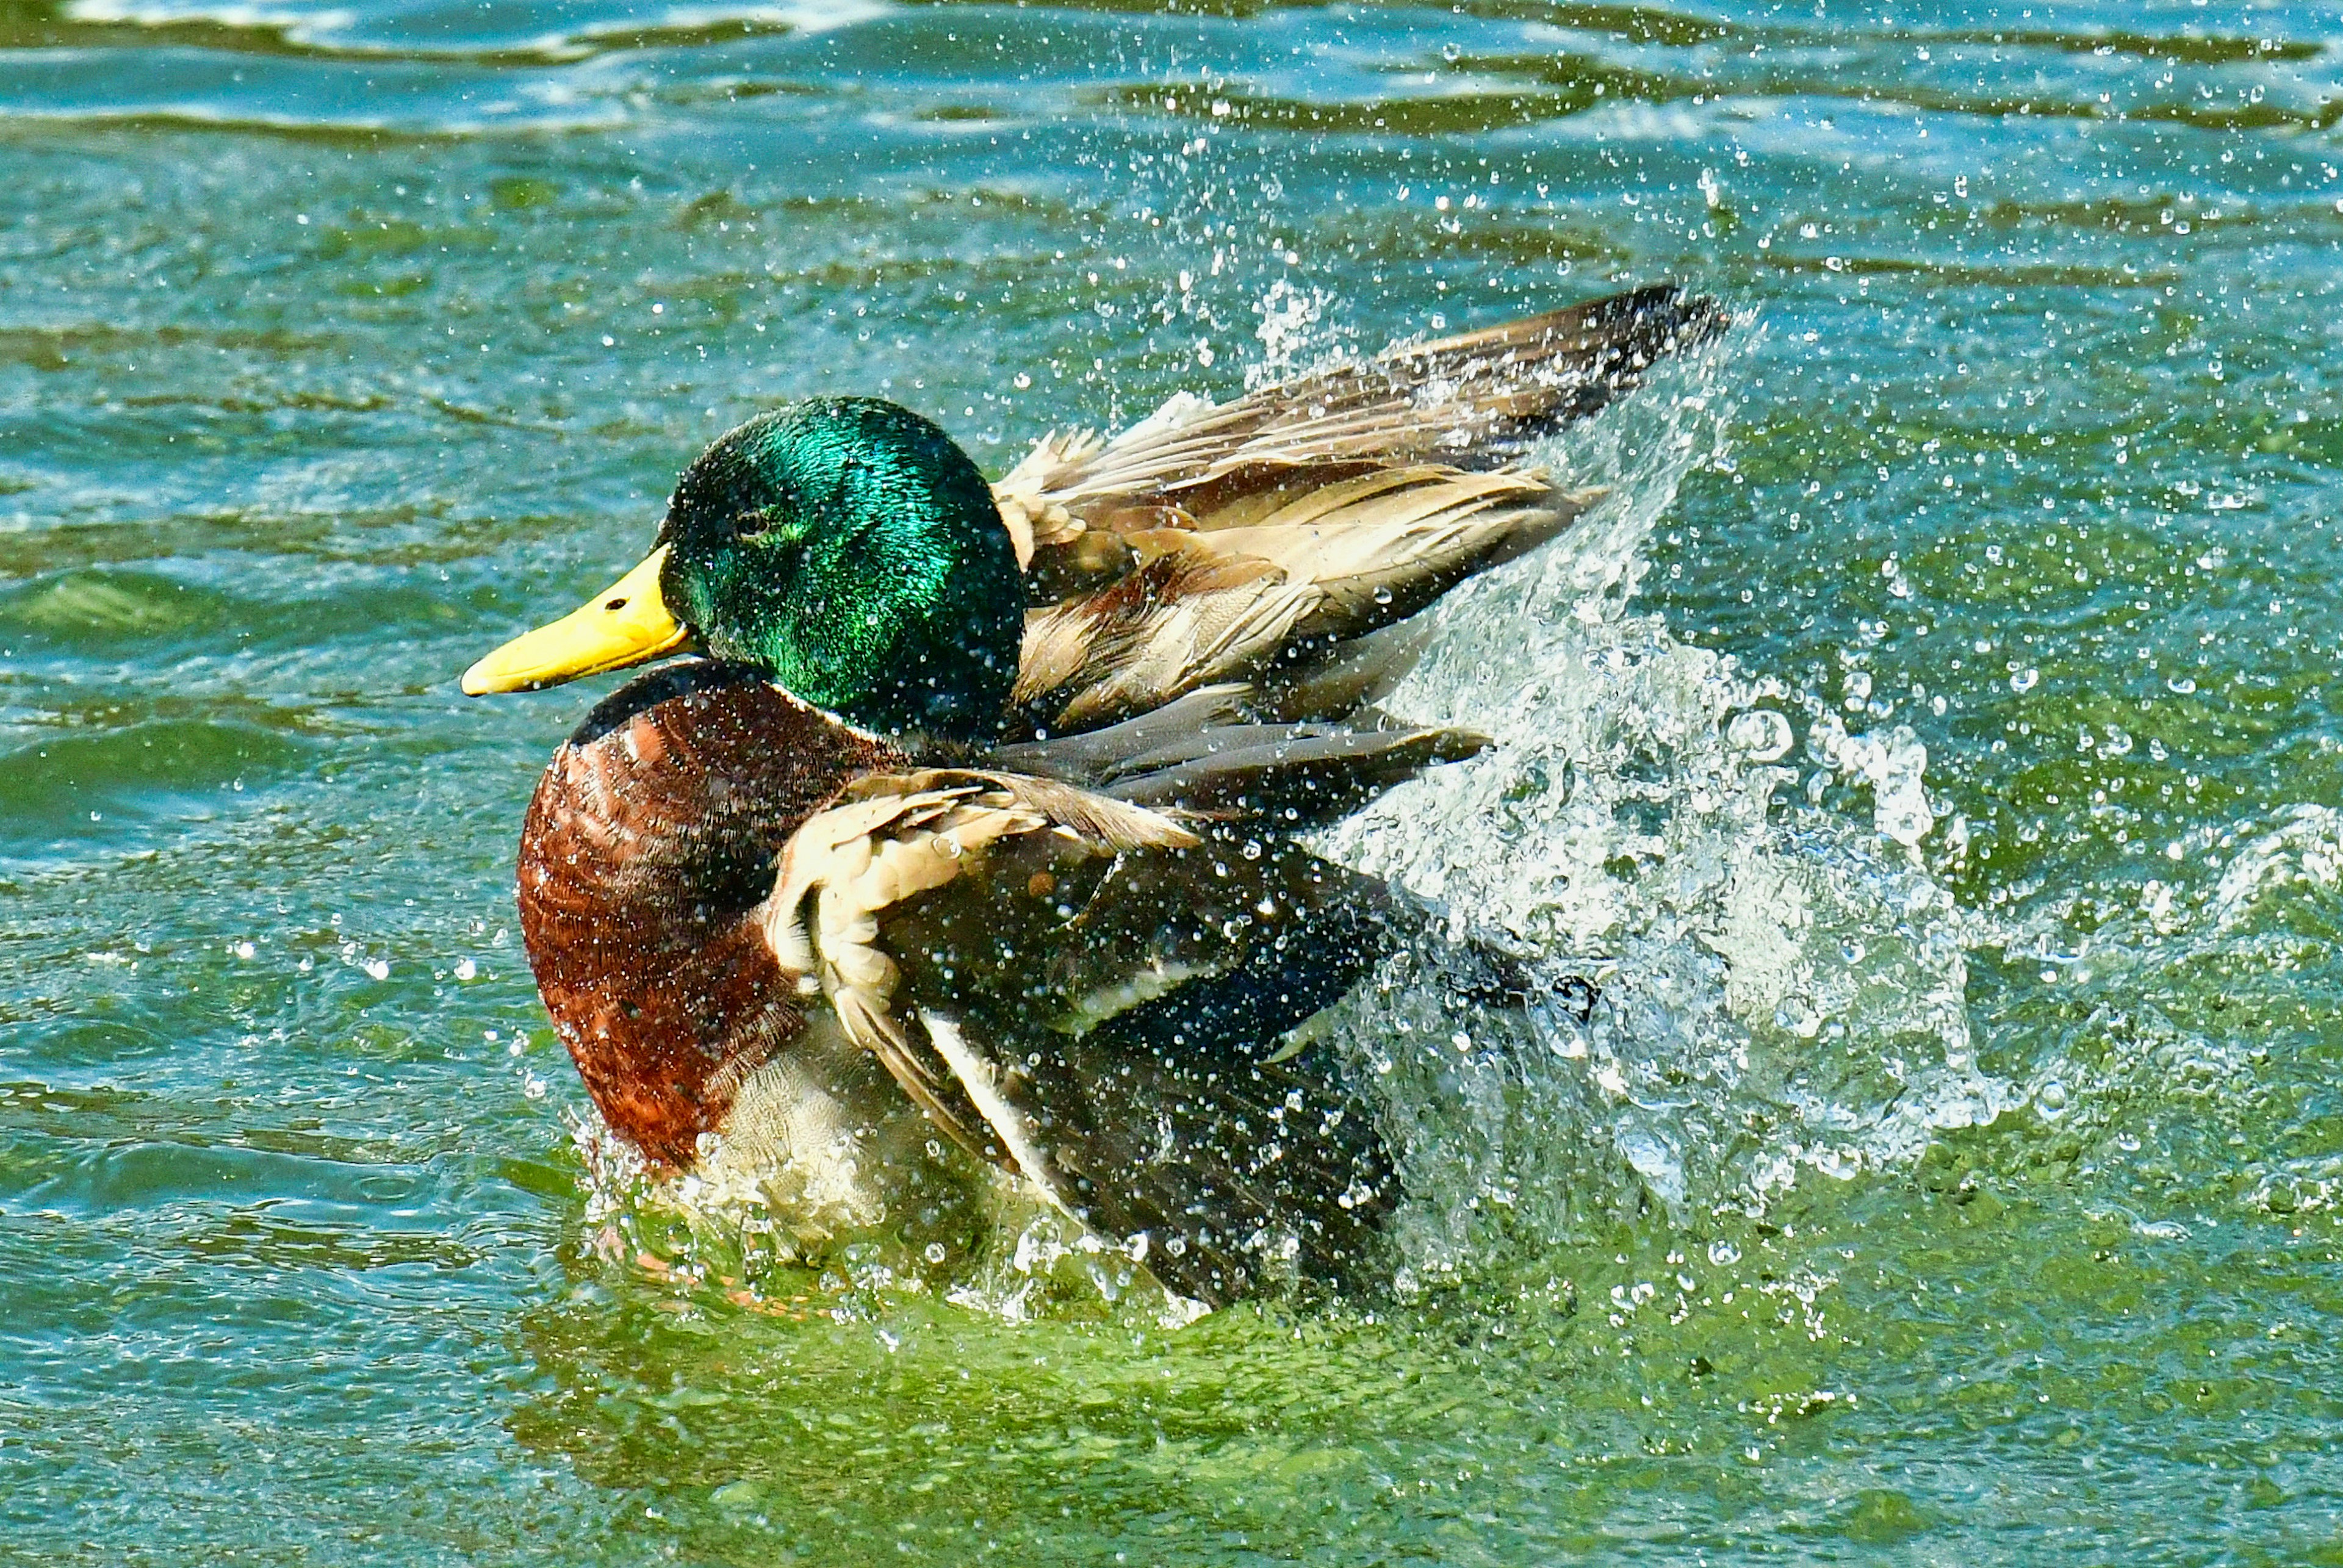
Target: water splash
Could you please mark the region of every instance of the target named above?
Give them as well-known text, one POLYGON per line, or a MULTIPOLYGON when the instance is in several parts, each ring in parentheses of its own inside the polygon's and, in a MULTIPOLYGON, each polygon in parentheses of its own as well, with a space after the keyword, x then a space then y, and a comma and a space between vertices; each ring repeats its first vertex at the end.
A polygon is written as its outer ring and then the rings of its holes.
POLYGON ((1355 335, 1339 326, 1330 312, 1337 302, 1324 290, 1282 276, 1273 280, 1252 307, 1261 321, 1254 333, 1262 348, 1245 367, 1245 387, 1249 392, 1278 384, 1300 373, 1350 357, 1355 335))
POLYGON ((1559 1007, 1473 1016, 1404 972, 1345 1004, 1348 1049, 1383 1081, 1413 1197, 1403 1236, 1413 1278, 1458 1270, 1511 1239, 1536 1248, 1654 1206, 1676 1224, 1719 1207, 1755 1214, 1811 1171, 1839 1178, 1916 1159, 1935 1131, 1992 1121, 2018 1096, 1976 1066, 1965 1005, 1969 922, 1914 850, 1936 822, 1925 791, 1926 752, 1906 733, 1854 737, 1819 704, 1629 609, 1650 532, 1694 465, 1729 459, 1716 356, 1674 373, 1550 460, 1562 476, 1603 476, 1614 495, 1561 546, 1467 585, 1442 607, 1436 641, 1388 707, 1410 718, 1488 729, 1499 744, 1471 763, 1433 770, 1323 835, 1323 850, 1445 902, 1457 927, 1498 935, 1553 971, 1595 977, 1604 1002, 1584 1025, 1559 1007), (1791 797, 1793 710, 1814 714, 1807 742, 1818 762, 1871 786, 1876 811, 1869 829, 1791 797))
POLYGON ((2291 1155, 2246 1129, 2283 1115, 2292 1072, 2318 1073, 2343 871, 2343 812, 2317 802, 2281 802, 2227 823, 2199 823, 2167 842, 2154 874, 2122 890, 2060 891, 1981 930, 1976 946, 1995 948, 2005 964, 2057 995, 2072 1023, 2038 1040, 2014 1040, 2019 1101, 2055 1138, 2040 1140, 2054 1159, 2117 1165, 2173 1161, 2173 1143, 2218 1130, 2221 1148, 2238 1151, 2207 1171, 2206 1200, 2281 1216, 2312 1211, 2332 1201, 2337 1164, 2323 1154, 2291 1155))

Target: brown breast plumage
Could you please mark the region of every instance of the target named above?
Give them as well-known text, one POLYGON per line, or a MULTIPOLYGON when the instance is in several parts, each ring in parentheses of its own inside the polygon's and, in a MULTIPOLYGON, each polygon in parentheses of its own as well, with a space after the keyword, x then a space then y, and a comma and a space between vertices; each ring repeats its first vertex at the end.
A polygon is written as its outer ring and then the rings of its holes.
POLYGON ((902 766, 902 754, 795 700, 747 670, 704 661, 671 666, 630 683, 599 705, 553 757, 529 804, 518 859, 521 929, 543 999, 588 1090, 608 1122, 655 1161, 675 1168, 691 1163, 699 1133, 718 1128, 741 1080, 803 1027, 794 980, 779 966, 749 914, 772 890, 775 858, 789 834, 856 775, 902 766))

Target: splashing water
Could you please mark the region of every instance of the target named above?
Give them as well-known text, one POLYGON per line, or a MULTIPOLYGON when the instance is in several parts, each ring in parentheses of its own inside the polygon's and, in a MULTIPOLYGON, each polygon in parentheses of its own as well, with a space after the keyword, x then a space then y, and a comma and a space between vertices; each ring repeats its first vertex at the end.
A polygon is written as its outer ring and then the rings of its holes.
POLYGON ((1465 586, 1441 608, 1435 642, 1388 706, 1411 719, 1486 728, 1499 743, 1479 759, 1423 775, 1322 836, 1325 851, 1447 903, 1457 928, 1497 932, 1561 973, 1597 977, 1604 1000, 1585 1026, 1557 1007, 1510 1017, 1463 1012, 1433 987, 1395 981, 1352 999, 1343 1022, 1353 1055, 1384 1081, 1413 1201, 1402 1224, 1412 1278, 1457 1271, 1504 1237, 1538 1248, 1655 1202, 1674 1224, 1719 1207, 1755 1214, 1809 1170, 1837 1178, 1915 1159, 1933 1131, 1989 1122, 2017 1096, 1976 1067, 1964 1002, 1970 923, 1914 852, 1933 824, 1924 789, 1925 750, 1904 733, 1854 737, 1826 710, 1808 729, 1816 759, 1874 790, 1876 834, 1787 799, 1790 707, 1820 708, 1725 656, 1679 642, 1657 617, 1630 613, 1646 539, 1693 466, 1727 458, 1719 353, 1672 373, 1552 463, 1563 477, 1614 476, 1614 494, 1564 542, 1465 586))
POLYGON ((1249 391, 1274 385, 1313 365, 1340 357, 1352 335, 1332 324, 1329 312, 1336 301, 1323 289, 1298 286, 1289 278, 1280 277, 1272 282, 1253 307, 1261 321, 1254 333, 1262 349, 1246 367, 1245 384, 1249 391))

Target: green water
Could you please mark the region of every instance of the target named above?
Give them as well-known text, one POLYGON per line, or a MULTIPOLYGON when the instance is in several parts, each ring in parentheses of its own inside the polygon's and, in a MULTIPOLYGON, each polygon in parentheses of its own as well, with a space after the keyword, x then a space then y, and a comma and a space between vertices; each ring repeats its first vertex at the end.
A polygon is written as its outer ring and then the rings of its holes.
POLYGON ((1683 9, 1518 0, 1436 5, 548 5, 363 0, 337 6, 0 4, 0 1557, 29 1562, 2343 1563, 2343 747, 2327 692, 2343 628, 2341 333, 2343 12, 2228 4, 1683 9), (585 1110, 511 935, 510 850, 534 773, 592 692, 468 703, 453 678, 482 648, 600 586, 642 549, 680 462, 749 411, 809 390, 883 391, 942 420, 996 473, 1051 425, 1136 417, 1165 396, 1666 276, 1722 295, 1744 318, 1724 347, 1554 456, 1618 491, 1604 545, 1515 574, 1456 616, 1414 701, 1497 726, 1515 759, 1395 799, 1342 841, 1612 972, 1594 1034, 1498 1060, 1390 1012, 1353 1021, 1411 1141, 1413 1272, 1398 1300, 1344 1311, 1235 1310, 1182 1328, 1073 1295, 1032 1312, 812 1280, 759 1312, 601 1259, 566 1114, 585 1110))

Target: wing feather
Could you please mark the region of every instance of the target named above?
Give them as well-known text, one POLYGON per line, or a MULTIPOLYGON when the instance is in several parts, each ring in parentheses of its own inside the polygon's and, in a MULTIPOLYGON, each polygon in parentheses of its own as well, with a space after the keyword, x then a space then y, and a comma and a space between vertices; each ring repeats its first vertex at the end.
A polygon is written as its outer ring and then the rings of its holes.
POLYGON ((782 849, 774 892, 758 915, 768 943, 781 964, 829 999, 850 1039, 870 1051, 941 1130, 969 1150, 999 1162, 1004 1155, 948 1062, 936 1053, 923 1029, 916 1038, 890 1010, 902 972, 880 941, 881 920, 891 910, 943 888, 984 863, 989 851, 1009 841, 1046 831, 1067 835, 1101 856, 1142 848, 1180 848, 1195 844, 1197 836, 1161 811, 1095 794, 1062 781, 991 770, 940 769, 863 777, 845 789, 835 804, 806 819, 782 849))
POLYGON ((1182 498, 1251 470, 1262 478, 1310 463, 1364 461, 1375 467, 1432 460, 1468 468, 1497 467, 1517 457, 1525 443, 1556 424, 1588 416, 1635 384, 1655 361, 1715 336, 1730 319, 1715 302, 1663 284, 1433 342, 1397 346, 1370 359, 1342 364, 1249 394, 1223 406, 1184 393, 1109 442, 1085 431, 1046 437, 996 487, 1030 517, 1064 519, 1032 528, 1036 543, 1093 525, 1101 504, 1169 500, 1198 509, 1182 498))
POLYGON ((1563 491, 1520 462, 1537 436, 1604 407, 1660 358, 1712 337, 1730 319, 1715 302, 1664 285, 1329 367, 1220 405, 1184 392, 1110 441, 1085 431, 1047 435, 994 488, 1027 577, 1031 610, 1012 708, 1024 732, 1059 734, 1120 721, 1207 683, 1257 674, 1297 646, 1353 638, 1423 608, 1460 580, 1554 538, 1601 495, 1563 491))
POLYGON ((1131 541, 1154 558, 1102 591, 1031 611, 1011 707, 1028 729, 1060 733, 1091 729, 1161 706, 1203 685, 1255 676, 1300 644, 1346 641, 1418 612, 1467 576, 1518 556, 1561 533, 1603 494, 1600 490, 1557 491, 1537 476, 1509 472, 1483 475, 1419 464, 1360 475, 1297 495, 1245 526, 1206 531, 1153 530, 1131 541))

